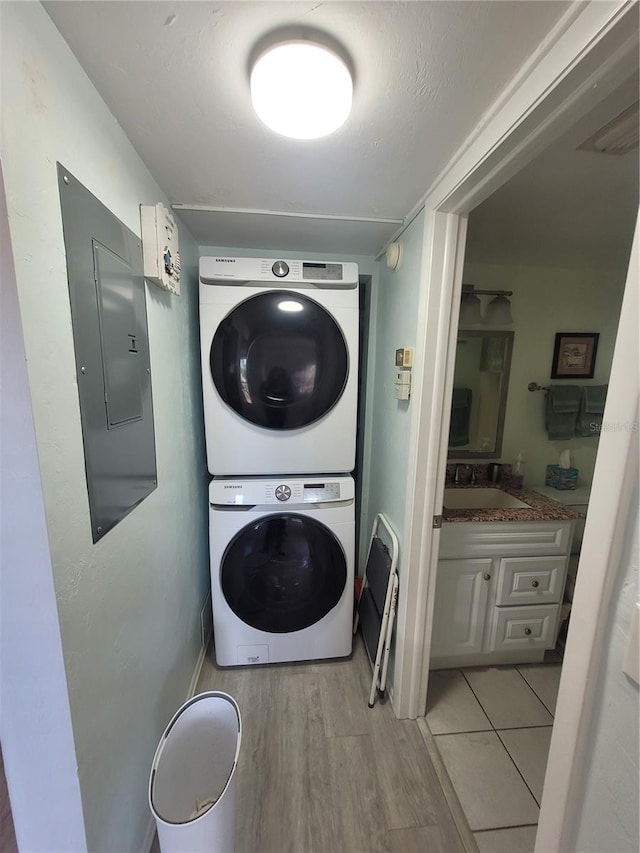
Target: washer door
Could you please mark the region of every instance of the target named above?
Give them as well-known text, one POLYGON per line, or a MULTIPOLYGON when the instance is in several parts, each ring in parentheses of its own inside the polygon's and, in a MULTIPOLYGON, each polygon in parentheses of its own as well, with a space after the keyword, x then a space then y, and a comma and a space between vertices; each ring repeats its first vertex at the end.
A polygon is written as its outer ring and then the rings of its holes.
POLYGON ((271 633, 286 633, 298 631, 315 624, 337 605, 344 591, 347 577, 346 559, 339 541, 329 529, 314 519, 295 514, 279 514, 269 516, 247 526, 237 533, 225 550, 221 563, 221 588, 228 605, 241 620, 254 628, 271 633))
POLYGON ((338 324, 324 308, 308 297, 280 290, 251 297, 231 311, 216 329, 210 352, 210 365, 214 384, 222 400, 244 419, 266 429, 285 430, 303 427, 316 421, 328 412, 340 398, 345 388, 349 369, 347 345, 338 324))

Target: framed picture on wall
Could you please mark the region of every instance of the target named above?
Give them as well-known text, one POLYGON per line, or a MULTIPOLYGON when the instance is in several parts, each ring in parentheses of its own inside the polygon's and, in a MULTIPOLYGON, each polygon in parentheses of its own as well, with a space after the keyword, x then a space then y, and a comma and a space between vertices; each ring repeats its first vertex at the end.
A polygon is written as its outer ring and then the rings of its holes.
POLYGON ((551 372, 551 379, 593 378, 599 336, 598 332, 582 333, 556 333, 551 372))

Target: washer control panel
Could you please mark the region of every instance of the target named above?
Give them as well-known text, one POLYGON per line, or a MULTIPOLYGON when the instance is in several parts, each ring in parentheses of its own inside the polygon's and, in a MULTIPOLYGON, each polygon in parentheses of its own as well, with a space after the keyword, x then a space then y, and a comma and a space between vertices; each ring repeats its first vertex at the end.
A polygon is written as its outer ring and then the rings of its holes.
POLYGON ((271 481, 262 483, 262 494, 256 502, 261 504, 282 503, 302 503, 302 484, 294 482, 283 482, 271 481))
POLYGON ((351 477, 334 475, 331 479, 315 478, 295 478, 284 480, 274 480, 263 478, 244 479, 214 478, 210 485, 210 501, 211 505, 235 506, 300 504, 317 504, 348 500, 354 498, 354 485, 351 477))
POLYGON ((284 503, 288 502, 295 503, 317 503, 337 501, 341 498, 340 482, 320 481, 312 481, 310 482, 297 482, 265 483, 264 488, 264 500, 260 503, 273 503, 274 501, 284 503))

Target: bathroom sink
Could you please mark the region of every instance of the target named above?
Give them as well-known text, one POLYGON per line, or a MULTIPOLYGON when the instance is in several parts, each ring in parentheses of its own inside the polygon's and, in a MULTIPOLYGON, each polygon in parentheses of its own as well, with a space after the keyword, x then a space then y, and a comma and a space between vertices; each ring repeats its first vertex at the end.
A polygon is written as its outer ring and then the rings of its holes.
POLYGON ((444 507, 450 509, 489 509, 512 508, 529 508, 529 505, 502 490, 494 488, 445 488, 444 497, 444 507))

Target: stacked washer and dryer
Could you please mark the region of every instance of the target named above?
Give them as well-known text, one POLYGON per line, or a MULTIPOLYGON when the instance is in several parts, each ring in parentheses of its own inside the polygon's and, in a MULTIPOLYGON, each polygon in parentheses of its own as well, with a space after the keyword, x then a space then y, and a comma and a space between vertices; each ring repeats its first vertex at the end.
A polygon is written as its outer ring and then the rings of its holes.
POLYGON ((208 468, 213 477, 209 489, 211 585, 216 660, 222 667, 347 656, 351 653, 355 536, 355 488, 350 473, 355 465, 359 321, 358 271, 357 264, 221 257, 200 258, 200 318, 204 412, 208 468))

